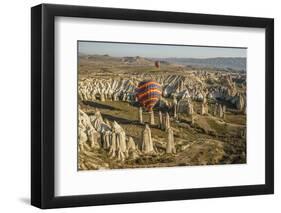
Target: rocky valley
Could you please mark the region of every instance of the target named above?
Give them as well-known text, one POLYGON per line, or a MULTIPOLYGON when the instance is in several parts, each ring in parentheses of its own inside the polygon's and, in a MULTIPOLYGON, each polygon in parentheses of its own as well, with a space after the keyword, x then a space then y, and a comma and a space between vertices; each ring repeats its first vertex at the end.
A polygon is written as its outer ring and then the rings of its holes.
POLYGON ((247 107, 246 90, 246 72, 210 67, 196 67, 170 61, 160 61, 160 65, 156 68, 154 59, 139 57, 112 57, 108 55, 80 55, 78 67, 78 160, 78 170, 86 170, 128 168, 138 168, 228 164, 237 164, 246 163, 246 111, 247 107), (139 83, 147 80, 152 80, 161 86, 161 95, 155 104, 152 111, 148 111, 141 105, 136 93, 139 83))

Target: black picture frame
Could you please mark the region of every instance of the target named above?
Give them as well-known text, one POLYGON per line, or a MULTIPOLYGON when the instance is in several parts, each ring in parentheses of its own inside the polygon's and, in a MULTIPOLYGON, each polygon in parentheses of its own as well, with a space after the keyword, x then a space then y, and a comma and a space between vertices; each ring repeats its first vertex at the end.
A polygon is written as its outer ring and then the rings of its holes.
POLYGON ((96 7, 58 5, 48 4, 42 4, 31 8, 31 204, 37 207, 45 209, 50 208, 70 207, 113 204, 132 203, 207 198, 269 194, 274 193, 274 20, 269 18, 244 17, 186 13, 155 11, 123 9, 119 9, 96 7), (266 113, 265 144, 265 184, 257 185, 235 186, 216 187, 212 188, 184 189, 156 191, 103 194, 63 196, 57 197, 54 195, 55 183, 54 159, 55 127, 55 107, 54 62, 55 56, 54 52, 55 48, 54 43, 54 21, 57 16, 69 17, 92 18, 154 22, 230 26, 258 28, 264 28, 266 33, 265 64, 266 113))

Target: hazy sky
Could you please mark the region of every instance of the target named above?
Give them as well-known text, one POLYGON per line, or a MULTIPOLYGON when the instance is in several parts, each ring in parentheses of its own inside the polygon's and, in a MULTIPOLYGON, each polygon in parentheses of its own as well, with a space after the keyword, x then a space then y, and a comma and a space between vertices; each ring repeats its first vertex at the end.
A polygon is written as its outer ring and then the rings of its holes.
POLYGON ((195 58, 201 58, 224 57, 246 57, 247 50, 244 48, 213 47, 191 46, 160 45, 143 44, 125 43, 120 43, 98 42, 91 42, 79 41, 78 43, 79 53, 90 54, 97 54, 102 55, 107 54, 111 56, 121 57, 126 56, 136 56, 158 58, 172 57, 195 58))

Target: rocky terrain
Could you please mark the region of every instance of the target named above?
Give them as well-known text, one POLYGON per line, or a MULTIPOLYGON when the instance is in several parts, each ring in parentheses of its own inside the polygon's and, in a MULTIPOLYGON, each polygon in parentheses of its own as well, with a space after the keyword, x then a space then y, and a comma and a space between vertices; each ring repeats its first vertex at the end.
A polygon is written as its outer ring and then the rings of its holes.
MULTIPOLYGON (((240 57, 228 57, 226 58, 222 57, 218 57, 216 58, 202 58, 204 59, 196 58, 166 58, 164 59, 166 62, 193 66, 199 68, 210 68, 221 69, 230 70, 238 72, 242 72, 245 73, 246 71, 246 58, 240 57)), ((154 59, 157 60, 164 60, 162 59, 154 59)))
POLYGON ((161 63, 161 69, 156 68, 153 60, 140 57, 127 57, 119 58, 106 55, 84 55, 79 57, 78 84, 78 101, 79 105, 78 122, 78 170, 125 168, 159 167, 168 166, 204 165, 246 163, 246 73, 227 70, 206 69, 171 63, 161 63), (136 98, 136 88, 139 82, 148 79, 152 79, 160 84, 162 88, 162 96, 156 104, 152 114, 141 108, 136 98))

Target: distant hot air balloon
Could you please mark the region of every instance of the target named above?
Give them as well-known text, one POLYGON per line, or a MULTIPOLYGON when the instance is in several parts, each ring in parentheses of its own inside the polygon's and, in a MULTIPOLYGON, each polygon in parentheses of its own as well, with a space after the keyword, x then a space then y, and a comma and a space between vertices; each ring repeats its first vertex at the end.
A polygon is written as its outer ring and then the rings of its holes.
POLYGON ((160 61, 155 61, 155 67, 159 69, 160 67, 160 61))
POLYGON ((150 80, 146 80, 139 83, 137 88, 136 91, 136 96, 138 100, 138 101, 146 110, 151 112, 155 104, 156 104, 160 97, 162 93, 160 84, 154 81, 150 80))

